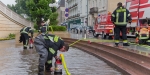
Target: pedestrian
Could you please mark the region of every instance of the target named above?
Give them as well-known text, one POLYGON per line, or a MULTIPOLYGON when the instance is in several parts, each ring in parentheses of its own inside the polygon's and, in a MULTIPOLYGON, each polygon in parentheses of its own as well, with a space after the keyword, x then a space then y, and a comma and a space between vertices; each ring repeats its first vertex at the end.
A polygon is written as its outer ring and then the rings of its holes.
POLYGON ((27 49, 28 44, 29 40, 29 35, 27 34, 31 33, 31 38, 33 38, 33 29, 32 31, 31 27, 25 27, 21 29, 20 32, 20 41, 19 39, 20 43, 23 42, 23 49, 27 49))
POLYGON ((41 25, 39 30, 40 34, 42 29, 42 31, 47 33, 48 31, 48 25, 45 24, 45 21, 41 21, 41 25))
POLYGON ((117 7, 112 14, 111 19, 112 23, 113 22, 115 26, 115 32, 114 30, 115 34, 114 37, 115 35, 115 45, 118 46, 119 44, 120 32, 121 30, 123 42, 123 46, 129 46, 127 39, 127 34, 126 36, 127 30, 127 24, 129 21, 130 25, 132 20, 131 17, 130 12, 125 8, 123 7, 121 2, 120 1, 117 5, 117 7))
POLYGON ((40 34, 35 38, 34 42, 35 48, 39 55, 39 60, 38 71, 38 75, 44 75, 44 67, 45 65, 45 70, 51 72, 53 71, 52 64, 52 58, 54 57, 56 59, 58 58, 57 53, 58 50, 62 52, 64 52, 68 51, 69 47, 67 44, 65 44, 63 40, 59 37, 58 36, 45 33, 45 31, 43 30, 41 30, 41 34, 40 34))

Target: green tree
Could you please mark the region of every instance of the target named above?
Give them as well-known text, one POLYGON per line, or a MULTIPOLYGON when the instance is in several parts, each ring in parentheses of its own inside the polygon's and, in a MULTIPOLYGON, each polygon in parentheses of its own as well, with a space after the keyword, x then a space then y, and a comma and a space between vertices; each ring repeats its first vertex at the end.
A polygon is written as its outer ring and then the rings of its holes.
POLYGON ((56 13, 56 7, 49 7, 49 4, 54 3, 55 3, 55 0, 16 0, 15 2, 17 3, 14 5, 7 5, 9 8, 18 14, 22 15, 23 17, 27 19, 35 22, 35 27, 39 28, 40 24, 42 20, 42 17, 46 22, 49 18, 50 20, 50 24, 53 25, 57 25, 58 21, 56 20, 58 16, 58 13, 56 13))
POLYGON ((24 17, 25 18, 29 19, 30 21, 30 14, 28 8, 26 6, 26 0, 15 0, 16 4, 14 5, 9 5, 9 4, 6 6, 18 14, 24 17))
POLYGON ((38 28, 39 28, 43 17, 44 21, 47 21, 49 18, 52 12, 51 8, 49 6, 50 3, 52 3, 52 0, 27 0, 26 3, 28 10, 29 8, 30 13, 32 16, 32 18, 34 18, 36 22, 37 26, 38 24, 38 28))
POLYGON ((53 12, 50 16, 50 25, 57 25, 58 23, 57 19, 58 15, 58 13, 57 12, 53 12))

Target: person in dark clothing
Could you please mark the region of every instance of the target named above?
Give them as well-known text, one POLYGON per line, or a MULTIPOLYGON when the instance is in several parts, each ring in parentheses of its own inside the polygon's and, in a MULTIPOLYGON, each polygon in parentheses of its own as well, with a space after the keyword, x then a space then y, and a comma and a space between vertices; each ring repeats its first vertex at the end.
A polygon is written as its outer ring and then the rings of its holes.
POLYGON ((20 32, 20 41, 19 39, 20 43, 23 42, 23 49, 27 49, 29 39, 29 35, 27 34, 31 33, 31 37, 33 37, 33 29, 32 31, 31 27, 25 27, 21 29, 20 32))
POLYGON ((47 33, 48 31, 48 25, 45 24, 45 21, 43 21, 42 20, 41 25, 39 32, 40 32, 40 34, 42 29, 42 32, 47 33))
POLYGON ((45 70, 48 71, 52 72, 53 71, 52 68, 52 58, 54 57, 56 59, 58 58, 57 53, 58 50, 62 52, 64 52, 68 51, 69 47, 67 44, 65 44, 63 40, 59 37, 55 35, 47 34, 43 31, 41 30, 42 33, 37 36, 34 41, 35 48, 38 53, 40 57, 39 58, 39 63, 38 68, 39 72, 38 70, 38 75, 44 75, 44 67, 45 65, 45 70))
POLYGON ((147 18, 143 20, 143 25, 150 26, 150 20, 146 17, 147 18))
POLYGON ((111 20, 114 24, 115 26, 115 30, 114 28, 115 32, 114 30, 115 34, 114 37, 115 35, 115 45, 118 46, 119 42, 120 34, 120 30, 122 34, 123 43, 123 46, 129 46, 127 39, 126 31, 127 29, 126 25, 127 27, 127 23, 128 21, 131 25, 132 18, 131 20, 131 16, 129 12, 126 8, 123 7, 121 2, 120 2, 116 5, 118 6, 117 9, 116 8, 112 14, 111 19, 111 20))

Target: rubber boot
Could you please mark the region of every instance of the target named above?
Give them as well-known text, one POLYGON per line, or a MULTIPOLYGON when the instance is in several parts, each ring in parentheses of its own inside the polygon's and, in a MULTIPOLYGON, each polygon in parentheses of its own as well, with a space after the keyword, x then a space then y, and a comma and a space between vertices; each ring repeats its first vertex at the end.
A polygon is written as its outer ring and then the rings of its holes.
POLYGON ((27 47, 23 47, 23 49, 27 49, 27 47))

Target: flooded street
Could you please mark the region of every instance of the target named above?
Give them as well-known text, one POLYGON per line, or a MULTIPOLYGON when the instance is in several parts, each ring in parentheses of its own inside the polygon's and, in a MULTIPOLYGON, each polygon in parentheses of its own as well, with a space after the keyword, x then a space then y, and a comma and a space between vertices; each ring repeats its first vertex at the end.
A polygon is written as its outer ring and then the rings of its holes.
MULTIPOLYGON (((35 50, 23 50, 22 47, 15 47, 15 40, 9 40, 7 41, 0 41, 0 71, 0 75, 37 75, 37 74, 38 68, 37 70, 38 62, 38 55, 35 50)), ((120 75, 122 74, 109 66, 104 62, 97 58, 82 51, 75 48, 70 48, 69 52, 63 53, 65 57, 66 62, 70 73, 72 74, 70 75, 120 75)), ((66 75, 64 69, 63 70, 63 75, 66 75)), ((50 75, 49 73, 48 75, 50 75)))

